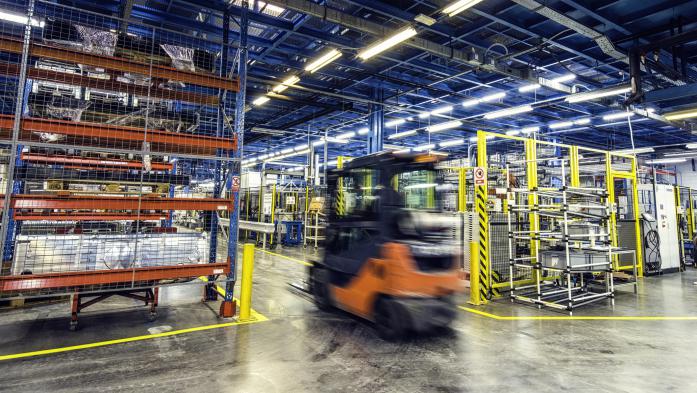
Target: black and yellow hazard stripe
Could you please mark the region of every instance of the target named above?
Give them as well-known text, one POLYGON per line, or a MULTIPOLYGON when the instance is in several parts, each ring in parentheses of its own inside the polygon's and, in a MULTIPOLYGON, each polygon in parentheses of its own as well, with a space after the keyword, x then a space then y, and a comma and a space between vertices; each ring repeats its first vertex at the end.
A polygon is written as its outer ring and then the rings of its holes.
POLYGON ((487 186, 476 186, 476 209, 478 217, 478 239, 479 245, 478 249, 479 253, 478 263, 479 269, 479 275, 478 279, 479 285, 479 301, 484 302, 490 297, 489 266, 488 237, 488 229, 489 221, 487 209, 487 186))

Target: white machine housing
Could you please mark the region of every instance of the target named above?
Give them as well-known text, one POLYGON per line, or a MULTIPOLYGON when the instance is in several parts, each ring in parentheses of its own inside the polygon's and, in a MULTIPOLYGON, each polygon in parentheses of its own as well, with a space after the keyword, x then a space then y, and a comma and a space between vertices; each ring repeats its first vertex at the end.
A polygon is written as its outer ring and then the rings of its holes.
MULTIPOLYGON (((680 268, 680 247, 678 235, 678 223, 675 206, 675 198, 673 186, 669 185, 657 184, 655 187, 655 199, 656 207, 653 206, 653 200, 649 201, 642 201, 643 212, 648 214, 655 215, 657 229, 660 241, 661 270, 676 270, 680 268)), ((640 184, 637 190, 646 192, 652 196, 654 186, 651 184, 640 184)))

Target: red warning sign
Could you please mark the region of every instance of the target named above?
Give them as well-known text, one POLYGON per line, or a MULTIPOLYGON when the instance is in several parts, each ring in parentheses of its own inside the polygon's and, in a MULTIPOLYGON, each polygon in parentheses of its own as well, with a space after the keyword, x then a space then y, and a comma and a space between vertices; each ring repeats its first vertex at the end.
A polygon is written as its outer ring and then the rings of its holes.
POLYGON ((482 186, 486 184, 486 172, 485 168, 481 167, 476 167, 474 170, 474 182, 476 186, 482 186))
POLYGON ((231 191, 234 192, 238 192, 240 188, 241 181, 239 176, 233 176, 232 178, 231 191))

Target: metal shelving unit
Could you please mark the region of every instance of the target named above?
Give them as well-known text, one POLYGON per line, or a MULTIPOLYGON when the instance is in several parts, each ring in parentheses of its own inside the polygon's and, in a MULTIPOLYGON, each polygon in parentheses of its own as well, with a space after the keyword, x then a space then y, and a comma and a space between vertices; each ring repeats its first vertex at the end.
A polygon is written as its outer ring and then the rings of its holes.
POLYGON ((0 298, 73 295, 73 325, 80 309, 115 294, 139 299, 152 306, 157 303, 157 286, 190 282, 201 276, 209 276, 205 299, 216 299, 215 279, 227 282, 227 294, 221 306, 221 316, 233 316, 232 291, 235 275, 239 190, 224 187, 240 174, 247 61, 247 7, 241 8, 240 46, 231 46, 229 10, 221 13, 224 35, 216 39, 194 36, 41 0, 30 0, 24 5, 7 5, 13 11, 38 22, 24 26, 0 21, 0 76, 6 82, 0 90, 0 144, 11 153, 5 169, 1 242, 3 252, 0 298), (203 224, 199 231, 177 225, 174 216, 199 215, 203 224), (221 236, 217 222, 220 211, 229 213, 230 236, 221 236))
POLYGON ((610 241, 610 219, 611 207, 606 190, 600 188, 572 187, 566 184, 567 161, 561 158, 547 158, 539 161, 554 161, 560 168, 560 183, 557 187, 507 188, 507 210, 509 241, 510 283, 512 301, 520 301, 571 312, 577 307, 605 299, 614 299, 614 284, 612 263, 614 250, 610 241), (519 270, 533 273, 534 284, 517 286, 514 277, 518 276, 519 270), (520 228, 516 223, 522 222, 519 216, 524 216, 534 227, 520 228), (519 251, 527 249, 525 254, 519 251))

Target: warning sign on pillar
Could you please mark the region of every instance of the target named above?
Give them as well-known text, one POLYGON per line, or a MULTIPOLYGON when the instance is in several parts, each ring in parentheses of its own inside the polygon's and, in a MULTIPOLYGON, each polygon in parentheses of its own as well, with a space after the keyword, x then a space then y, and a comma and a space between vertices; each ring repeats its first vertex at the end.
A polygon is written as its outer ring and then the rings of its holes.
POLYGON ((476 186, 482 186, 486 185, 486 172, 485 168, 481 167, 476 167, 474 170, 474 182, 476 186))
POLYGON ((240 185, 241 181, 239 176, 233 176, 232 178, 231 187, 231 191, 234 192, 238 192, 240 188, 240 185))

